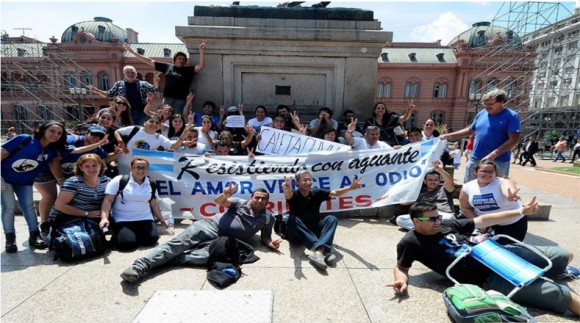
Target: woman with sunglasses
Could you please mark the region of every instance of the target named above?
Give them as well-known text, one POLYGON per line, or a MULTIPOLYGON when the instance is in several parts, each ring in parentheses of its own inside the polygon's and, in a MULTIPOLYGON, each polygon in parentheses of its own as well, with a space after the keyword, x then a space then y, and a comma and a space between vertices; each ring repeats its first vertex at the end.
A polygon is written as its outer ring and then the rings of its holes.
POLYGON ((128 126, 133 125, 133 121, 131 115, 131 106, 129 102, 125 97, 121 96, 115 96, 112 100, 111 106, 111 110, 115 112, 116 120, 114 124, 115 126, 120 127, 128 126))
POLYGON ((391 146, 400 145, 399 140, 395 132, 395 128, 409 119, 411 116, 412 111, 414 107, 413 100, 411 100, 405 112, 402 116, 393 112, 390 114, 385 104, 381 102, 375 104, 372 114, 372 118, 368 119, 365 123, 363 128, 365 131, 368 126, 375 126, 380 129, 379 140, 385 142, 391 146))
MULTIPOLYGON (((121 128, 115 131, 115 136, 118 143, 118 147, 125 153, 118 157, 119 167, 119 174, 129 174, 130 171, 129 166, 131 159, 133 149, 156 150, 162 146, 165 150, 177 150, 182 144, 185 136, 183 134, 174 141, 169 140, 168 138, 157 132, 160 126, 160 122, 158 116, 154 115, 148 115, 144 123, 143 127, 137 126, 132 126, 121 128), (128 138, 135 129, 136 131, 131 138, 128 138), (126 137, 127 143, 123 139, 124 135, 126 137)), ((190 126, 186 126, 183 132, 187 132, 190 126)))
MULTIPOLYGON (((474 218, 485 214, 503 211, 521 209, 520 198, 518 194, 519 190, 511 179, 498 177, 497 170, 497 166, 494 161, 486 160, 482 160, 475 166, 476 179, 475 179, 464 184, 459 196, 460 207, 461 213, 468 218, 474 218)), ((491 227, 496 234, 506 234, 518 240, 523 241, 527 232, 527 217, 523 215, 516 218, 500 224, 491 227)))
POLYGON ((35 178, 34 182, 34 186, 41 195, 38 208, 38 212, 41 220, 40 225, 40 234, 43 239, 47 239, 50 227, 48 222, 50 211, 56 200, 58 192, 57 185, 62 186, 65 180, 74 175, 74 166, 77 160, 85 153, 90 152, 95 153, 102 158, 106 158, 109 162, 115 160, 120 152, 109 154, 100 147, 107 143, 106 134, 106 129, 99 125, 91 125, 88 130, 88 135, 84 136, 74 135, 67 135, 66 149, 52 160, 50 164, 50 170, 45 171, 35 178))
POLYGON ((122 176, 118 176, 109 182, 105 190, 105 197, 101 206, 101 219, 100 224, 101 228, 110 226, 114 234, 118 249, 122 251, 131 251, 140 246, 153 246, 159 238, 159 234, 155 222, 159 221, 168 227, 167 221, 162 217, 159 205, 157 200, 158 196, 157 192, 150 183, 151 179, 148 176, 149 161, 140 157, 136 157, 131 160, 131 170, 127 184, 119 193, 122 176))
POLYGON ((29 234, 29 246, 34 248, 43 249, 47 246, 40 236, 36 211, 33 200, 33 187, 34 179, 49 167, 49 162, 65 149, 66 138, 64 125, 56 121, 48 121, 38 127, 32 135, 24 134, 18 135, 3 144, 1 150, 1 176, 2 180, 1 187, 2 191, 1 198, 1 219, 6 239, 5 253, 13 253, 18 250, 16 242, 14 219, 16 206, 16 196, 28 226, 29 234))

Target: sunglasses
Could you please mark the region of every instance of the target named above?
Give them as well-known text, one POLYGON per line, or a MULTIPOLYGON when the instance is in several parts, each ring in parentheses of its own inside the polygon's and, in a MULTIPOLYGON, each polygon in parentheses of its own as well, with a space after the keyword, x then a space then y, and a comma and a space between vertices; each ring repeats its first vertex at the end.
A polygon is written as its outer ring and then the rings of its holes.
POLYGON ((484 170, 480 170, 477 172, 484 174, 494 174, 495 172, 495 170, 491 171, 484 170))
POLYGON ((427 220, 433 224, 435 224, 437 221, 441 221, 443 216, 439 215, 436 217, 418 217, 416 218, 420 221, 424 221, 427 220))
POLYGON ((123 106, 128 106, 128 103, 121 101, 115 101, 116 104, 125 105, 123 106))
POLYGON ((91 136, 96 137, 100 139, 103 139, 105 136, 105 134, 98 132, 90 132, 90 134, 91 136))
POLYGON ((143 171, 147 171, 148 168, 145 166, 134 166, 133 168, 137 170, 143 171))

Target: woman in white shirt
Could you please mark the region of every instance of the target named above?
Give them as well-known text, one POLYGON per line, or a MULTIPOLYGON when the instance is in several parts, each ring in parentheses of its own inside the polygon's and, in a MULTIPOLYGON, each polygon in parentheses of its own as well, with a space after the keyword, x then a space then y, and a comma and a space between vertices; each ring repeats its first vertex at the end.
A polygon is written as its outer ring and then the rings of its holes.
POLYGON ((148 176, 148 170, 149 164, 147 160, 136 156, 131 162, 131 172, 124 188, 120 192, 120 184, 124 175, 119 175, 110 181, 105 190, 105 197, 101 206, 101 216, 100 227, 106 227, 110 224, 115 236, 118 249, 124 251, 134 250, 140 246, 153 246, 159 238, 159 234, 155 222, 160 220, 167 228, 168 224, 162 216, 157 199, 158 195, 148 176))
POLYGON ((256 131, 256 132, 260 134, 261 126, 266 126, 270 127, 271 126, 273 122, 272 118, 268 117, 267 115, 267 111, 265 107, 260 105, 256 107, 255 112, 255 118, 250 119, 247 123, 253 127, 256 131))
POLYGON ((213 119, 209 116, 205 115, 201 117, 201 127, 195 127, 198 133, 198 142, 206 145, 208 151, 213 152, 215 148, 215 142, 217 134, 214 130, 210 130, 213 128, 213 119))

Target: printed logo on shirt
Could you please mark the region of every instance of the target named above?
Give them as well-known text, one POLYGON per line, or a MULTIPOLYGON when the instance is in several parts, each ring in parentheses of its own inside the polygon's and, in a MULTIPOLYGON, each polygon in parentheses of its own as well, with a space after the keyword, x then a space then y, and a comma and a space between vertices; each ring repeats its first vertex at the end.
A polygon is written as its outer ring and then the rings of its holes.
POLYGON ((142 140, 136 140, 134 144, 135 148, 147 150, 151 150, 150 147, 150 146, 146 141, 141 139, 142 140))
POLYGON ((475 195, 473 198, 473 207, 483 212, 488 211, 492 211, 500 209, 500 208, 492 193, 488 193, 488 194, 479 195, 475 195))
POLYGON ((67 162, 62 164, 61 167, 63 174, 68 175, 73 175, 74 171, 74 166, 76 163, 67 162))
POLYGON ((39 162, 35 160, 27 159, 20 159, 13 162, 11 166, 14 171, 18 173, 22 173, 31 171, 37 168, 39 164, 39 162))

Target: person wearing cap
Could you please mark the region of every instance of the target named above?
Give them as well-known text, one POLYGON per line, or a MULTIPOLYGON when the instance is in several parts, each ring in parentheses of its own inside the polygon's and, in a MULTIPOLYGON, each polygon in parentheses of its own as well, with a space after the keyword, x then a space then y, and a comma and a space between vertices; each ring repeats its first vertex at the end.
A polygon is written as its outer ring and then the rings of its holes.
MULTIPOLYGON (((139 125, 144 123, 146 116, 144 109, 147 103, 147 93, 158 93, 158 88, 157 87, 148 82, 137 79, 137 73, 136 68, 130 65, 126 65, 123 70, 124 79, 116 82, 111 89, 105 91, 98 88, 91 84, 87 86, 91 92, 95 93, 104 98, 112 98, 116 96, 121 96, 128 99, 131 109, 131 116, 134 124, 139 125)), ((159 78, 157 75, 154 83, 158 83, 159 78)))
POLYGON ((327 129, 331 128, 336 130, 338 127, 338 122, 332 118, 333 112, 329 107, 325 107, 320 108, 318 117, 310 122, 308 128, 311 136, 323 139, 324 134, 327 129))
POLYGON ((107 135, 107 131, 102 125, 94 124, 87 129, 87 135, 67 135, 66 144, 67 148, 60 156, 56 156, 50 163, 50 171, 44 172, 36 178, 34 186, 41 195, 41 199, 39 203, 39 214, 41 219, 40 228, 41 237, 46 240, 50 228, 48 221, 50 209, 55 202, 57 197, 57 185, 62 186, 65 180, 74 175, 74 166, 79 158, 84 154, 89 153, 93 153, 97 155, 108 163, 116 159, 120 155, 120 150, 108 154, 101 146, 105 145, 108 141, 107 135))
POLYGON ((194 76, 205 68, 205 59, 204 55, 205 51, 206 41, 202 40, 199 45, 199 62, 196 66, 186 65, 188 59, 186 54, 182 52, 177 52, 173 57, 173 64, 157 61, 139 54, 128 44, 124 44, 123 48, 128 51, 141 61, 155 68, 155 70, 164 74, 165 78, 165 83, 163 89, 163 104, 171 105, 175 110, 175 114, 183 114, 184 108, 186 104, 186 99, 190 91, 190 86, 194 76))

